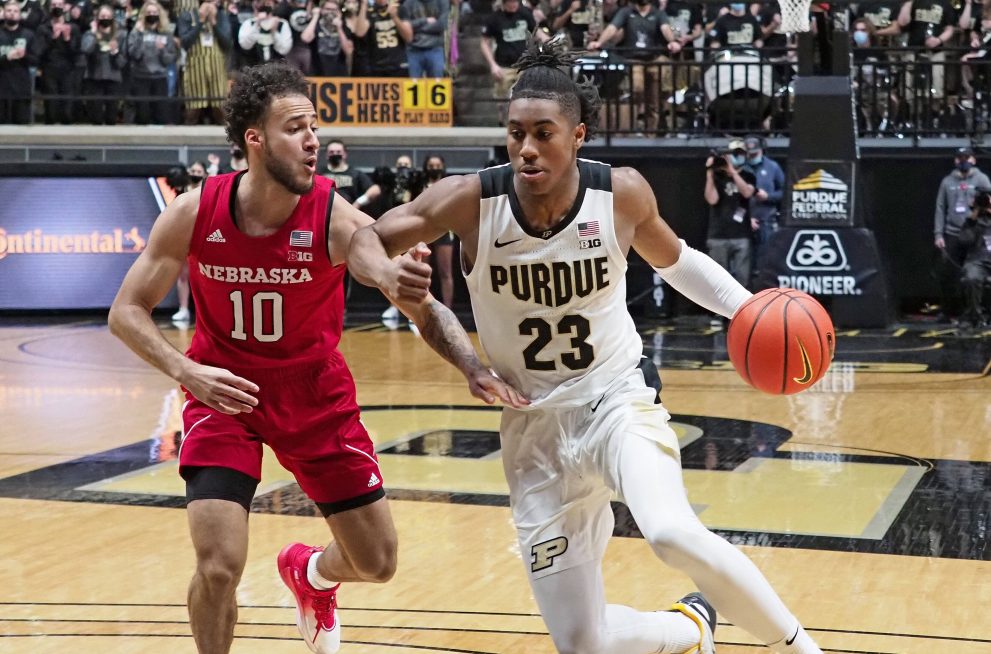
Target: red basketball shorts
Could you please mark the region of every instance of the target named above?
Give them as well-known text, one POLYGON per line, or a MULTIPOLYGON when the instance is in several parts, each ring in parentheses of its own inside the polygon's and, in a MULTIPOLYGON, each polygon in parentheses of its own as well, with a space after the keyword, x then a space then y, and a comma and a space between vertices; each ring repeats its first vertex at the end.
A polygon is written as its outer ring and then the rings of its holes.
POLYGON ((318 503, 336 503, 363 496, 382 487, 382 476, 370 437, 360 421, 353 380, 340 354, 330 361, 271 370, 237 373, 259 386, 258 403, 252 412, 230 416, 208 407, 186 391, 187 401, 183 408, 183 438, 179 453, 180 475, 186 467, 218 466, 234 469, 260 480, 263 443, 270 447, 281 464, 292 473, 307 496, 318 503))

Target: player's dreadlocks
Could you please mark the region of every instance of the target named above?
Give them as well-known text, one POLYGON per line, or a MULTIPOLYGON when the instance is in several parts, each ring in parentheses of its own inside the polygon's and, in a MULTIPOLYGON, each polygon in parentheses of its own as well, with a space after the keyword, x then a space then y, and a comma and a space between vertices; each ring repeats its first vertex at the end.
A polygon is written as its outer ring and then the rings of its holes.
POLYGON ((514 66, 520 72, 520 76, 512 88, 510 100, 530 98, 553 100, 559 104, 563 112, 576 122, 584 123, 586 127, 586 142, 591 140, 597 131, 601 101, 597 89, 591 80, 583 74, 577 82, 572 78, 571 69, 581 53, 568 52, 563 39, 557 37, 546 43, 540 43, 532 38, 527 49, 514 66))

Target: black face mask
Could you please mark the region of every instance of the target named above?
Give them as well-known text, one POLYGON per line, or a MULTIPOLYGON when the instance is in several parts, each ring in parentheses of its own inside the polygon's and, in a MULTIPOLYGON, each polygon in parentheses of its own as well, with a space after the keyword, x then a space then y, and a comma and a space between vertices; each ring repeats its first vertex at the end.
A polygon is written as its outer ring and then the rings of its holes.
POLYGON ((433 181, 439 180, 444 177, 445 173, 445 169, 428 169, 426 173, 427 178, 433 181))
POLYGON ((260 9, 261 12, 265 12, 271 14, 274 12, 274 6, 268 5, 263 5, 260 9))
POLYGON ((343 156, 339 154, 328 155, 328 164, 332 167, 336 167, 340 165, 343 160, 343 156))
POLYGON ((50 9, 50 14, 52 18, 58 18, 62 16, 64 12, 63 8, 59 7, 54 7, 50 9))
POLYGON ((150 15, 145 17, 145 24, 149 26, 153 26, 157 25, 159 21, 159 17, 150 15))
POLYGON ((113 19, 99 19, 97 22, 99 28, 107 28, 111 27, 113 23, 113 19))
POLYGON ((189 175, 189 179, 191 183, 198 183, 202 181, 203 180, 203 176, 197 175, 189 175))
POLYGON ((20 21, 15 20, 5 19, 5 25, 9 28, 16 28, 19 24, 20 21))

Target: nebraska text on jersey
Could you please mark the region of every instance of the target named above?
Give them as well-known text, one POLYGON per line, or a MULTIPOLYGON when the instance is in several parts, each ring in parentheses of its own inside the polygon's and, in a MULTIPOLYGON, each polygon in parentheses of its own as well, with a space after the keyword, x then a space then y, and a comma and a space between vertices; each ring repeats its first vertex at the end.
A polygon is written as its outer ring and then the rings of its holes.
POLYGON ((200 272, 207 278, 218 281, 232 283, 257 283, 280 284, 292 284, 312 281, 313 277, 307 268, 258 268, 219 266, 205 264, 199 261, 198 266, 200 272))

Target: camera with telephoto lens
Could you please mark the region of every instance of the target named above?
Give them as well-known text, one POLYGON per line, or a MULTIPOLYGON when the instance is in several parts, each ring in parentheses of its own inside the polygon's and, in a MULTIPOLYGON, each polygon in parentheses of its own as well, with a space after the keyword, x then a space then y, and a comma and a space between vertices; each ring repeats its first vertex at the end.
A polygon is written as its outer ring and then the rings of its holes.
POLYGON ((975 219, 983 223, 991 223, 991 188, 985 187, 977 187, 973 202, 973 207, 975 211, 975 219))
POLYGON ((745 157, 746 151, 740 147, 720 149, 710 149, 710 155, 713 160, 709 168, 716 172, 724 172, 728 164, 725 157, 730 156, 736 156, 745 157))

